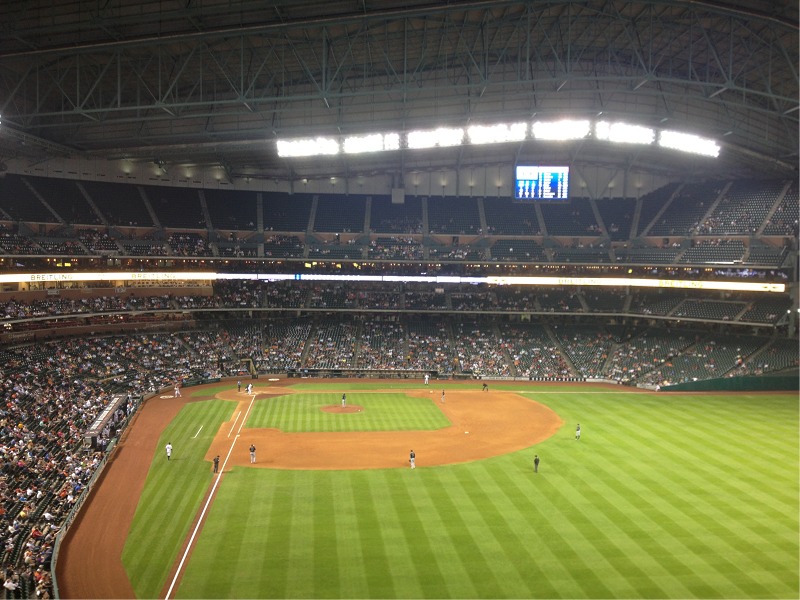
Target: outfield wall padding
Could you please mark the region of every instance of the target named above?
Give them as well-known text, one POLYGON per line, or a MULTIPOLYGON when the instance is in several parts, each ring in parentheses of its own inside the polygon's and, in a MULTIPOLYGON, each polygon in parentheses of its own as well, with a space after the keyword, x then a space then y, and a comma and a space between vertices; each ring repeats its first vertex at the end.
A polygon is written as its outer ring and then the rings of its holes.
POLYGON ((746 377, 717 378, 683 383, 661 387, 661 391, 704 391, 733 391, 737 392, 750 391, 795 391, 800 390, 800 379, 796 376, 744 376, 746 377))

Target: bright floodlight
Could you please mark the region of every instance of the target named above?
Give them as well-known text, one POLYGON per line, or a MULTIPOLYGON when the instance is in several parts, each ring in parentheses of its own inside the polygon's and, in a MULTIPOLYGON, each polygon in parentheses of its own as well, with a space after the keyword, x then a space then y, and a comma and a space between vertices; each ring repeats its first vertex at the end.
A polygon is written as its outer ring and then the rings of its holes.
POLYGON ((399 149, 399 134, 395 133, 389 133, 385 134, 375 134, 359 136, 352 136, 344 138, 343 143, 343 151, 349 154, 386 151, 399 149))
POLYGON ((408 149, 420 149, 436 147, 443 147, 456 146, 461 144, 464 136, 464 130, 460 128, 440 128, 433 130, 417 130, 408 132, 408 149))
POLYGON ((469 127, 467 131, 470 144, 485 144, 524 141, 527 133, 527 127, 525 123, 521 122, 520 123, 487 125, 476 125, 469 127))
POLYGON ((277 143, 278 155, 281 157, 303 157, 319 155, 334 155, 340 152, 338 140, 331 138, 318 137, 311 139, 279 140, 277 143))
POLYGON ((595 134, 597 139, 621 143, 646 144, 652 144, 655 139, 655 133, 653 129, 641 126, 618 122, 612 123, 605 121, 600 121, 595 124, 595 134))
POLYGON ((536 139, 559 141, 582 139, 588 136, 590 132, 590 124, 589 120, 572 120, 567 119, 550 122, 537 121, 533 123, 532 128, 533 134, 536 139))
POLYGON ((700 137, 696 135, 667 130, 660 131, 658 144, 662 147, 717 158, 721 147, 714 140, 700 137))

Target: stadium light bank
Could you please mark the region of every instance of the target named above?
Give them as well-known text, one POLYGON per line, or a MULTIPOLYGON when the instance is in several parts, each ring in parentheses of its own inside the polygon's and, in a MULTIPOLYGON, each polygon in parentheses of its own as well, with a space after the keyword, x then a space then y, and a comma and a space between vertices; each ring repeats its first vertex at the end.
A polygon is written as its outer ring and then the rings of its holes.
POLYGON ((289 158, 384 152, 404 149, 413 150, 459 146, 519 142, 527 140, 554 141, 594 140, 609 143, 650 146, 715 158, 719 156, 720 146, 715 140, 697 135, 673 130, 662 130, 620 121, 601 120, 562 119, 547 121, 475 124, 468 127, 441 127, 403 132, 378 132, 360 135, 327 137, 323 136, 292 139, 281 139, 277 141, 277 153, 280 158, 289 158))

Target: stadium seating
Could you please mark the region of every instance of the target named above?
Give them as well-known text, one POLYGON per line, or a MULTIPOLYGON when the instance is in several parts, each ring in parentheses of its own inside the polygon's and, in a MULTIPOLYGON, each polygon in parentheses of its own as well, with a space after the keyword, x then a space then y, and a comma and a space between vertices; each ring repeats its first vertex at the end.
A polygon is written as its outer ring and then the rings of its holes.
MULTIPOLYGON (((7 460, 4 475, 25 497, 0 488, 5 564, 49 561, 50 537, 30 548, 31 534, 50 523, 52 532, 81 492, 101 455, 85 452, 78 432, 113 392, 137 395, 172 386, 176 380, 261 373, 311 372, 416 376, 425 371, 444 377, 517 377, 554 380, 600 378, 630 385, 662 385, 712 377, 773 373, 798 367, 797 341, 787 329, 793 305, 790 294, 760 294, 663 289, 445 284, 235 280, 196 290, 184 287, 142 295, 109 289, 47 294, 44 287, 7 294, 0 304, 2 331, 25 343, 0 347, 0 386, 5 406, 4 418, 24 426, 0 428, 0 446, 7 460), (34 434, 44 441, 20 467, 17 444, 34 434), (47 462, 81 464, 76 476, 37 471, 47 462), (78 411, 70 426, 62 412, 78 411), (34 484, 34 502, 25 496, 34 484), (41 429, 41 419, 57 417, 41 429)), ((225 190, 199 190, 93 182, 62 181, 9 174, 0 179, 0 258, 8 271, 54 270, 54 257, 77 258, 82 268, 162 269, 171 264, 192 265, 191 258, 215 259, 218 270, 296 273, 329 271, 386 274, 489 274, 621 276, 788 282, 796 250, 798 195, 796 183, 751 181, 669 185, 639 199, 578 199, 563 205, 537 207, 496 198, 405 197, 405 204, 392 204, 389 196, 325 196, 225 190)))
POLYGON ((515 202, 508 198, 486 198, 482 199, 486 222, 486 234, 504 236, 541 236, 541 227, 533 204, 515 202))
POLYGON ((112 226, 125 227, 154 227, 153 221, 142 197, 139 186, 87 180, 80 183, 99 210, 108 224, 112 226))
POLYGON ((681 188, 681 184, 676 182, 661 187, 642 196, 640 213, 636 231, 639 236, 645 234, 652 224, 655 218, 670 201, 674 194, 681 188))
POLYGON ((409 234, 422 233, 423 222, 422 215, 422 197, 406 195, 402 204, 391 203, 391 196, 373 196, 371 200, 370 225, 370 231, 381 234, 409 234))
POLYGON ((534 240, 517 238, 515 239, 499 239, 494 242, 490 249, 492 259, 503 261, 524 262, 542 262, 547 260, 544 248, 534 240))
POLYGON ((698 226, 697 233, 701 235, 751 235, 756 233, 761 226, 785 185, 780 181, 763 181, 741 180, 732 184, 712 213, 698 226))
POLYGON ((403 325, 391 320, 374 319, 363 331, 360 341, 358 353, 358 368, 373 370, 392 370, 403 369, 407 367, 405 359, 406 352, 405 345, 405 331, 403 325))
POLYGON ((14 174, 6 174, 0 180, 0 206, 8 221, 23 221, 37 223, 58 223, 56 217, 48 210, 25 181, 24 177, 14 174))
POLYGON ((582 263, 611 263, 611 258, 609 248, 602 244, 595 245, 591 244, 585 246, 581 244, 576 246, 562 247, 555 248, 553 252, 553 262, 582 263))
POLYGON ((645 233, 650 236, 687 236, 696 232, 704 217, 719 196, 725 186, 724 182, 715 181, 711 182, 684 185, 673 197, 659 218, 650 227, 645 233))
POLYGON ((704 240, 696 243, 682 254, 678 260, 679 263, 694 264, 737 264, 741 263, 745 252, 744 242, 740 240, 716 239, 718 240, 704 240))
POLYGON ((384 237, 377 237, 371 241, 367 249, 367 258, 372 259, 397 260, 418 260, 423 258, 424 252, 424 248, 421 242, 412 238, 398 236, 384 237))
POLYGON ((256 230, 257 222, 257 210, 258 198, 256 193, 247 191, 206 189, 202 191, 203 197, 206 204, 211 222, 209 228, 217 230, 252 231, 256 230))
POLYGON ((611 241, 620 241, 629 240, 636 206, 636 200, 632 198, 605 198, 595 200, 598 211, 605 226, 606 232, 611 241))
POLYGON ((547 234, 551 236, 567 236, 571 237, 590 236, 599 236, 603 233, 596 219, 589 198, 573 198, 569 203, 561 204, 542 204, 541 209, 547 234))
POLYGON ((800 197, 798 193, 798 184, 795 180, 790 188, 781 200, 778 206, 769 219, 763 230, 763 235, 793 236, 798 237, 798 219, 800 219, 800 197))
POLYGON ((501 339, 505 341, 515 374, 519 376, 538 380, 545 379, 555 380, 568 378, 573 375, 567 362, 558 345, 549 334, 545 326, 536 324, 502 324, 499 329, 501 339))
POLYGON ((427 198, 429 232, 433 234, 463 235, 468 234, 477 234, 481 230, 481 226, 477 200, 473 198, 449 197, 427 198))
POLYGON ((195 189, 178 188, 162 186, 141 186, 145 196, 156 216, 161 227, 166 228, 189 229, 207 229, 208 225, 202 207, 199 191, 195 189))
POLYGON ((316 211, 314 217, 314 231, 319 232, 345 233, 354 232, 360 232, 364 231, 366 204, 366 197, 362 196, 328 195, 322 195, 318 197, 316 211))
POLYGON ((263 225, 264 231, 287 232, 307 232, 311 215, 311 208, 314 197, 308 194, 297 194, 289 195, 281 193, 266 193, 262 194, 263 225))
POLYGON ((27 182, 35 191, 55 212, 62 221, 67 224, 98 225, 102 223, 100 217, 90 205, 80 188, 78 182, 70 180, 63 180, 41 177, 25 177, 27 182))

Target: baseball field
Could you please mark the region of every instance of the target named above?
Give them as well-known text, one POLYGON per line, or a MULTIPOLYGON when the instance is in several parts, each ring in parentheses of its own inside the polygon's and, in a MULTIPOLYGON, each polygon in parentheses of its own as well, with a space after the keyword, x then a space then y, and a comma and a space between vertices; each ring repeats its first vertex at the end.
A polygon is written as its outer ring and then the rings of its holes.
POLYGON ((570 385, 492 382, 487 392, 479 382, 423 384, 419 381, 324 380, 258 380, 250 396, 229 383, 184 389, 184 398, 155 397, 147 402, 118 446, 94 492, 63 545, 57 569, 61 597, 214 598, 796 598, 800 595, 799 542, 800 454, 797 394, 656 394, 612 386, 570 385), (409 469, 409 450, 415 450, 417 469, 409 469), (174 449, 169 462, 163 449, 169 441, 174 449), (220 456, 219 473, 213 473, 213 457, 220 456), (534 473, 533 455, 541 457, 538 473, 534 473), (256 446, 255 464, 250 462, 249 446, 256 446))

